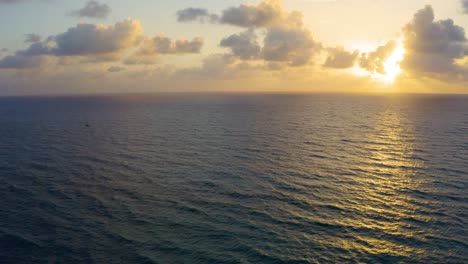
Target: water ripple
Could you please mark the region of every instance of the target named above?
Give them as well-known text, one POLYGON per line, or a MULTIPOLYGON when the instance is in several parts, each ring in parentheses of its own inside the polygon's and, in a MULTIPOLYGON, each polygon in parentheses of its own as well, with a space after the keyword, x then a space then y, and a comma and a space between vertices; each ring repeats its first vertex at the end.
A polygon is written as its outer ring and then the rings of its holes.
POLYGON ((467 97, 406 96, 402 97, 366 96, 208 95, 163 95, 157 96, 66 98, 0 98, 0 242, 0 263, 467 263, 468 185, 468 120, 467 97))

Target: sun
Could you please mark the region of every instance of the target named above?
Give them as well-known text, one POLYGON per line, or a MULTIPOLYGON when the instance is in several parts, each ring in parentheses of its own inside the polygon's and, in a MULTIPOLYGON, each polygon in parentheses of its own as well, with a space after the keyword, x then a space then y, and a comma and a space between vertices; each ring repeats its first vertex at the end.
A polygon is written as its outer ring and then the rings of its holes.
POLYGON ((373 77, 377 78, 376 79, 386 83, 393 83, 397 77, 401 74, 402 70, 400 64, 404 60, 405 50, 403 40, 403 38, 399 38, 397 41, 397 45, 390 56, 386 60, 383 64, 385 72, 385 74, 375 73, 373 77))
MULTIPOLYGON (((373 81, 390 85, 394 83, 397 78, 402 72, 401 63, 404 59, 406 52, 404 45, 404 41, 403 37, 398 38, 400 39, 395 40, 396 44, 395 47, 391 53, 385 60, 382 64, 383 68, 383 72, 371 71, 361 67, 357 64, 350 69, 350 73, 357 76, 366 77, 370 77, 373 81)), ((366 51, 369 52, 373 51, 376 48, 368 48, 372 46, 370 46, 363 48, 365 46, 360 45, 358 49, 362 52, 366 51)))

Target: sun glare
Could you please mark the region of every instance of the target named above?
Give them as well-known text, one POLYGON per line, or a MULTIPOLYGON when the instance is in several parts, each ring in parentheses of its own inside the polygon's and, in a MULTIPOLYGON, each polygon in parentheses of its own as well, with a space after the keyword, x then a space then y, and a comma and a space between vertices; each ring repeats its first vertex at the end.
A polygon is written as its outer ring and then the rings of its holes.
POLYGON ((403 60, 404 59, 405 51, 402 38, 401 38, 397 40, 397 45, 393 52, 387 59, 383 64, 384 66, 385 74, 380 74, 378 73, 374 75, 375 78, 384 82, 389 83, 393 83, 398 76, 401 72, 402 71, 400 65, 400 64, 403 60))

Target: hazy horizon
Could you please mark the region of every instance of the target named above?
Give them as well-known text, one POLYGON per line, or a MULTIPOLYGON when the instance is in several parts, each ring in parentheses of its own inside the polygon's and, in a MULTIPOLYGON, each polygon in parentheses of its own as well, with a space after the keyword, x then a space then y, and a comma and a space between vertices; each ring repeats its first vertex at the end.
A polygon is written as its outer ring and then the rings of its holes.
POLYGON ((319 95, 341 96, 381 96, 394 97, 417 96, 460 96, 464 97, 468 96, 468 93, 448 93, 422 92, 418 93, 404 92, 388 92, 384 91, 370 92, 358 92, 360 91, 352 92, 342 92, 338 91, 334 92, 320 91, 162 91, 158 92, 150 91, 142 91, 140 92, 111 92, 103 93, 105 92, 87 93, 59 93, 27 94, 10 94, 0 95, 0 98, 13 97, 71 97, 110 97, 115 96, 120 97, 139 96, 137 97, 152 96, 177 95, 195 95, 199 96, 208 95, 206 96, 215 95, 230 95, 234 96, 239 95, 274 95, 283 96, 308 95, 312 96, 314 95, 321 96, 319 95))

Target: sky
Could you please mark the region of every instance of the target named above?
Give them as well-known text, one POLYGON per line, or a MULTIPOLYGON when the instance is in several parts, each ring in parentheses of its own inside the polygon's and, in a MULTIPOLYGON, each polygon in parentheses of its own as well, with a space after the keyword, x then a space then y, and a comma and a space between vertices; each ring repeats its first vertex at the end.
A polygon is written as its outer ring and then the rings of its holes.
POLYGON ((196 1, 192 0, 155 1, 151 0, 100 0, 96 1, 78 0, 69 1, 55 0, 0 0, 0 95, 28 95, 161 92, 275 92, 418 93, 468 93, 468 43, 465 31, 468 27, 468 0, 265 0, 261 1, 215 0, 196 1))

